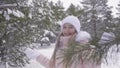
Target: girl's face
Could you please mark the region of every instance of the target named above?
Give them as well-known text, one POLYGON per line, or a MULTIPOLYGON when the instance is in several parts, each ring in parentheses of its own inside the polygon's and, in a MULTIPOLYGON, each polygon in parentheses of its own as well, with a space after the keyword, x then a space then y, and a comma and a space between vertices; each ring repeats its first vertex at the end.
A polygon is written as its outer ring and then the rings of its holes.
POLYGON ((69 24, 70 23, 65 23, 63 26, 62 32, 63 36, 68 36, 72 35, 76 33, 76 31, 73 25, 69 24))

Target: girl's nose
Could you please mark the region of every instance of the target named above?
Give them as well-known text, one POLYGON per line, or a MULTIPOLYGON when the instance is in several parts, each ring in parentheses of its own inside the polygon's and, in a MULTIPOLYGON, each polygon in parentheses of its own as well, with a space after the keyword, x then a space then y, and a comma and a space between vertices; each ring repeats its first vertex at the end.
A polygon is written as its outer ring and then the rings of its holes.
POLYGON ((66 32, 70 33, 69 32, 69 30, 71 29, 67 28, 66 27, 66 32))

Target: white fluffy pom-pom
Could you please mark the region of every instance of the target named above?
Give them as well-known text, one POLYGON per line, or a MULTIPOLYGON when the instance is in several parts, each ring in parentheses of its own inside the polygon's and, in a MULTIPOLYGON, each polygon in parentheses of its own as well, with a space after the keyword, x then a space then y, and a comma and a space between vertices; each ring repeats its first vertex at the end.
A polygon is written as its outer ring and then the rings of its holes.
POLYGON ((91 38, 91 36, 88 32, 84 31, 80 31, 77 35, 76 37, 76 41, 79 42, 88 42, 91 38))

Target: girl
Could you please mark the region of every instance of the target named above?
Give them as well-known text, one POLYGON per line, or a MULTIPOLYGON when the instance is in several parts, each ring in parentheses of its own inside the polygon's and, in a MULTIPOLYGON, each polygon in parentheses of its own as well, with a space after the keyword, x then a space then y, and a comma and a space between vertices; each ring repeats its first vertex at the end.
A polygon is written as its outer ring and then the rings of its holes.
MULTIPOLYGON (((52 57, 50 62, 50 66, 48 67, 55 68, 66 68, 65 65, 65 63, 61 61, 63 60, 61 56, 61 58, 57 58, 61 55, 61 49, 64 49, 70 46, 69 42, 70 44, 72 41, 76 41, 83 45, 87 44, 91 38, 91 37, 88 33, 84 31, 80 31, 80 26, 81 28, 80 23, 80 22, 78 18, 74 16, 69 16, 65 18, 62 20, 61 28, 61 32, 59 36, 58 37, 54 53, 52 57)), ((70 65, 72 66, 68 68, 100 68, 100 65, 97 65, 97 64, 86 61, 83 61, 83 63, 79 63, 75 65, 77 66, 74 67, 74 64, 70 65)))
MULTIPOLYGON (((65 18, 62 20, 61 28, 61 32, 57 39, 55 49, 53 54, 50 60, 44 56, 42 55, 41 54, 36 57, 36 60, 41 64, 45 66, 47 67, 45 68, 66 68, 64 62, 62 62, 63 58, 61 57, 62 58, 58 58, 62 53, 61 54, 61 49, 65 49, 69 47, 70 46, 69 42, 70 43, 73 41, 79 42, 81 44, 87 44, 89 41, 91 37, 90 34, 84 31, 80 31, 80 26, 81 28, 80 22, 78 18, 74 16, 69 16, 65 18)), ((101 66, 90 62, 86 62, 86 61, 82 63, 79 63, 74 67, 74 64, 70 65, 72 66, 68 68, 101 68, 99 67, 101 66)))

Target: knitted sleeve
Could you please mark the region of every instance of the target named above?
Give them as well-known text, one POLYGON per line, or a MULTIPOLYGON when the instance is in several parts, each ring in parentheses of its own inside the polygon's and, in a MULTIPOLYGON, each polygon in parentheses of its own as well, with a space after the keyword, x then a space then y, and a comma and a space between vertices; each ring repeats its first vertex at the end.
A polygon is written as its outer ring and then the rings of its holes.
POLYGON ((45 56, 41 54, 37 57, 37 59, 36 60, 41 64, 46 67, 48 68, 50 60, 45 56))

